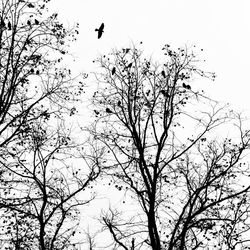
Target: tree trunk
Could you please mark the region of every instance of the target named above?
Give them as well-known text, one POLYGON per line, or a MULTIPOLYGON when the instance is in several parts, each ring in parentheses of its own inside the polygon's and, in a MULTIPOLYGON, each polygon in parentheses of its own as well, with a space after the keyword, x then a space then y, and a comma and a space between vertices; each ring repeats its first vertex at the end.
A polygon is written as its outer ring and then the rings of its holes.
POLYGON ((148 215, 148 226, 149 234, 151 245, 153 250, 161 250, 161 247, 160 240, 159 236, 155 219, 155 215, 154 206, 153 204, 150 208, 148 215))

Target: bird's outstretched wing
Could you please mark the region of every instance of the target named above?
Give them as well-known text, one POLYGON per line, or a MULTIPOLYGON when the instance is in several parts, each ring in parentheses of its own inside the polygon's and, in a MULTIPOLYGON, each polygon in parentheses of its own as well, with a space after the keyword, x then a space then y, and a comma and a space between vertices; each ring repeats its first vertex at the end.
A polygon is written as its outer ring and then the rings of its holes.
POLYGON ((103 22, 99 28, 99 30, 103 32, 104 28, 104 24, 103 22))

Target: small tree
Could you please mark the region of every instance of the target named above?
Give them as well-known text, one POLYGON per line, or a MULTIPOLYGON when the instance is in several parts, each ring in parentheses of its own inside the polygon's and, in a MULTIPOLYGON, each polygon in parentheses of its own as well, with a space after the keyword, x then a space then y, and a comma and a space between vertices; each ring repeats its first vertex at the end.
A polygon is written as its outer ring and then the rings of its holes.
POLYGON ((116 189, 130 191, 141 210, 128 217, 123 217, 121 212, 112 209, 103 216, 103 223, 113 236, 115 249, 166 249, 170 250, 177 249, 247 249, 249 239, 246 234, 249 230, 249 183, 249 167, 241 161, 243 157, 249 148, 249 130, 244 130, 241 116, 228 111, 226 107, 219 104, 206 97, 202 91, 195 90, 190 83, 196 76, 214 78, 213 73, 207 73, 197 68, 198 60, 191 49, 181 48, 174 51, 167 45, 163 48, 164 56, 163 62, 157 64, 150 60, 143 58, 142 51, 134 47, 120 50, 116 50, 107 56, 103 56, 96 60, 102 71, 96 74, 99 87, 93 97, 93 103, 96 120, 91 131, 95 139, 105 146, 106 152, 106 158, 100 162, 100 167, 114 180, 116 189), (220 127, 227 128, 226 124, 238 129, 232 130, 239 135, 235 138, 219 136, 220 127))
POLYGON ((0 198, 1 230, 0 241, 5 249, 39 249, 43 250, 66 249, 71 245, 70 239, 75 233, 75 228, 78 222, 78 206, 89 202, 94 197, 88 196, 83 200, 78 200, 78 194, 86 188, 90 182, 97 178, 99 171, 95 163, 88 160, 87 156, 71 135, 69 128, 70 118, 77 113, 75 106, 83 91, 84 84, 71 76, 71 71, 66 67, 62 67, 62 60, 67 51, 69 43, 75 40, 78 32, 77 26, 71 29, 66 28, 58 21, 56 13, 50 15, 46 8, 47 0, 24 1, 20 0, 1 0, 0 5, 0 198), (83 159, 85 168, 81 167, 81 172, 75 164, 83 164, 83 159))

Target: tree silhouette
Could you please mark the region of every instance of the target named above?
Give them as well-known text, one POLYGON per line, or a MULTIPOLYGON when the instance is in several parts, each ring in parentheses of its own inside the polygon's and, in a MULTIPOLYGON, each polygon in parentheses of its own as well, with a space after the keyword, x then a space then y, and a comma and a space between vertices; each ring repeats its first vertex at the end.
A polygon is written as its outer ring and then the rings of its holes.
POLYGON ((103 224, 110 232, 114 241, 114 249, 166 249, 171 250, 178 249, 249 249, 247 234, 249 230, 249 167, 242 160, 249 148, 249 130, 244 129, 243 118, 214 101, 204 95, 203 91, 194 90, 190 83, 196 76, 214 78, 214 74, 202 71, 196 66, 198 61, 192 49, 180 48, 173 50, 167 45, 163 47, 164 59, 163 63, 156 63, 143 57, 142 51, 135 47, 125 50, 115 50, 108 56, 102 56, 96 60, 102 70, 96 74, 97 81, 101 83, 93 98, 93 106, 99 113, 93 126, 90 130, 94 137, 105 148, 105 156, 99 164, 120 191, 131 194, 138 206, 133 215, 123 214, 124 211, 113 208, 102 215, 103 224), (220 132, 230 128, 237 135, 232 138, 225 136, 220 132))
POLYGON ((86 155, 82 156, 82 149, 73 143, 70 136, 62 131, 67 131, 67 129, 62 127, 56 131, 51 131, 48 127, 42 128, 40 123, 30 134, 31 139, 22 152, 20 149, 12 161, 5 165, 7 172, 2 176, 5 183, 0 205, 8 213, 10 218, 3 223, 5 225, 5 233, 9 238, 13 245, 13 237, 19 245, 24 246, 26 243, 36 249, 38 245, 42 249, 66 249, 76 242, 69 239, 76 234, 77 226, 79 222, 79 215, 78 206, 89 203, 95 196, 85 196, 84 200, 79 198, 79 193, 88 187, 89 183, 98 177, 99 171, 94 164, 86 159, 86 155), (77 159, 78 154, 78 158, 88 162, 89 166, 89 170, 87 171, 78 166, 72 166, 72 161, 77 159), (17 215, 19 220, 14 219, 17 215), (25 225, 24 229, 22 224, 25 225))
POLYGON ((94 197, 88 196, 83 200, 78 200, 78 194, 86 188, 99 174, 99 170, 95 163, 90 161, 87 156, 73 138, 68 127, 71 117, 77 113, 75 106, 80 99, 84 86, 83 82, 71 76, 71 71, 67 68, 62 66, 61 62, 70 43, 75 40, 78 33, 77 26, 71 29, 64 27, 57 19, 57 13, 49 15, 46 6, 47 0, 37 0, 30 2, 19 0, 2 0, 0 4, 0 157, 0 196, 1 232, 0 239, 1 249, 54 249, 68 249, 72 244, 71 239, 75 234, 75 229, 78 223, 78 206, 89 202, 94 197), (75 166, 74 162, 81 164, 81 168, 75 166))
POLYGON ((61 55, 66 54, 67 42, 75 39, 75 30, 67 30, 56 20, 56 14, 45 18, 45 1, 35 1, 28 4, 23 1, 10 1, 6 0, 1 2, 1 7, 0 18, 2 24, 0 30, 0 66, 1 87, 0 94, 0 122, 1 126, 0 135, 0 144, 1 148, 5 147, 28 129, 28 124, 33 120, 45 114, 49 117, 50 115, 60 111, 68 111, 72 108, 65 104, 65 101, 70 102, 74 97, 69 93, 78 91, 78 86, 74 85, 69 71, 64 68, 57 67, 62 59, 61 55), (48 102, 53 103, 52 109, 48 109, 48 102), (10 30, 5 27, 5 23, 9 23, 10 30))

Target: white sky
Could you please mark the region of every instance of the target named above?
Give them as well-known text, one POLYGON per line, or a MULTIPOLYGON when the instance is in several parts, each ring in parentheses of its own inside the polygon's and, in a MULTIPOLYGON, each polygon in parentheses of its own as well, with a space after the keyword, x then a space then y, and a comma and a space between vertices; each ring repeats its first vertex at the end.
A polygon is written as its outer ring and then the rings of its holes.
POLYGON ((244 0, 141 0, 52 0, 51 4, 51 8, 58 12, 63 21, 67 24, 72 24, 79 21, 80 27, 80 33, 78 41, 71 49, 77 57, 76 64, 73 66, 81 70, 93 70, 93 60, 99 54, 105 53, 109 51, 114 47, 118 48, 129 45, 132 41, 136 43, 143 41, 143 48, 150 53, 154 54, 159 53, 164 44, 169 43, 175 47, 194 44, 205 51, 199 55, 205 59, 204 68, 210 71, 214 71, 217 75, 216 81, 206 83, 204 87, 211 97, 231 103, 235 107, 239 109, 250 109, 250 100, 249 96, 250 84, 249 76, 250 45, 250 0, 244 0), (105 27, 103 36, 99 41, 95 30, 104 21, 105 27))

